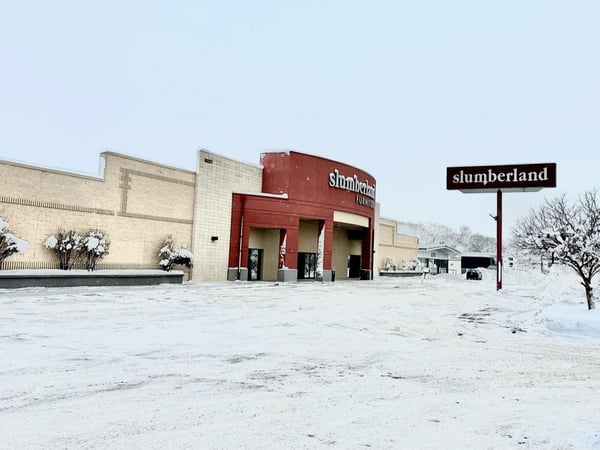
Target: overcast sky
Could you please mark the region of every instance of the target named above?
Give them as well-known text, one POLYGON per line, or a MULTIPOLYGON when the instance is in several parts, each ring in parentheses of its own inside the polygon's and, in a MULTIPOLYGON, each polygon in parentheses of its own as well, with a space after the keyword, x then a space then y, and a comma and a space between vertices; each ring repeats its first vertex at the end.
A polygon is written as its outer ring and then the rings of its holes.
POLYGON ((495 194, 466 194, 446 190, 445 169, 450 166, 557 162, 557 189, 504 195, 504 232, 507 236, 515 220, 547 198, 566 193, 574 197, 598 185, 600 130, 600 4, 597 0, 411 1, 396 0, 244 1, 21 1, 0 3, 0 157, 97 175, 100 151, 110 150, 194 171, 197 149, 202 148, 249 163, 258 163, 263 151, 292 149, 333 159, 361 168, 375 177, 382 216, 404 221, 441 223, 453 227, 468 226, 474 231, 494 237, 495 194))

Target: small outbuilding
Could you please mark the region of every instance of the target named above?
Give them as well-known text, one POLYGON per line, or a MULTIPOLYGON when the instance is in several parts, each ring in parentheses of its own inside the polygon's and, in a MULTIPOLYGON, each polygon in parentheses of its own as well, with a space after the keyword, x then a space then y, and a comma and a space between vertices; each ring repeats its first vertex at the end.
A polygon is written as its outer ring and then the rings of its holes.
POLYGON ((420 264, 423 269, 431 274, 439 274, 443 273, 456 274, 461 274, 461 253, 457 250, 451 247, 441 244, 419 244, 418 248, 417 257, 420 264))

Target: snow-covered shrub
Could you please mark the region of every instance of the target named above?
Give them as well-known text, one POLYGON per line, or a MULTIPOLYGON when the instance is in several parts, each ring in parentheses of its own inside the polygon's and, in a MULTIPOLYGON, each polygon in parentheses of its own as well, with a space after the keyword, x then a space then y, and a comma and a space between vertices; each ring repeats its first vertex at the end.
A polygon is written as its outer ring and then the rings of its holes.
POLYGON ((17 237, 10 232, 9 224, 0 217, 0 270, 3 263, 6 258, 15 253, 25 253, 29 246, 28 242, 17 237))
POLYGON ((385 258, 384 266, 386 271, 396 271, 398 268, 398 266, 393 259, 389 258, 385 258))
POLYGON ((404 261, 402 265, 402 270, 409 271, 415 271, 417 270, 418 262, 414 260, 410 260, 412 261, 404 261))
POLYGON ((159 252, 159 257, 160 259, 159 264, 164 271, 171 271, 175 265, 183 265, 189 268, 192 267, 193 254, 184 245, 178 249, 174 249, 174 242, 171 236, 169 236, 164 243, 159 252))
POLYGON ((109 253, 110 240, 102 231, 90 231, 82 238, 80 251, 86 260, 86 269, 89 271, 93 271, 98 261, 109 253))
POLYGON ((44 243, 44 246, 49 249, 54 251, 59 259, 59 268, 62 270, 71 270, 78 257, 82 248, 82 236, 75 231, 71 230, 67 232, 63 229, 60 229, 56 235, 49 236, 44 243))

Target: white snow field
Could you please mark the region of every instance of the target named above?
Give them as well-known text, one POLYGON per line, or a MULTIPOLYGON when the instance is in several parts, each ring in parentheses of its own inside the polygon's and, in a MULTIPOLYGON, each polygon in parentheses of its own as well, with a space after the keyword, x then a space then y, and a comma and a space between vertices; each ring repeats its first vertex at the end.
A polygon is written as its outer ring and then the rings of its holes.
POLYGON ((442 275, 419 278, 383 278, 373 281, 301 282, 297 283, 249 282, 211 283, 141 287, 37 288, 0 291, 0 449, 460 449, 600 449, 600 314, 586 309, 584 289, 572 273, 558 268, 551 272, 505 270, 503 291, 495 291, 495 272, 485 271, 483 281, 466 281, 463 276, 442 275))

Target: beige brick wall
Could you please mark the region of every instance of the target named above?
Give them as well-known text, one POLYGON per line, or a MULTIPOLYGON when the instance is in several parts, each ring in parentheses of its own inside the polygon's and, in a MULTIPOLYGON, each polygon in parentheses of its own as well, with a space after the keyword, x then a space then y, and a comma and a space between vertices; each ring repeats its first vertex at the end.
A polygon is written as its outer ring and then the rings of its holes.
POLYGON ((193 279, 203 281, 223 281, 227 279, 228 257, 229 253, 232 198, 232 192, 250 192, 259 193, 262 189, 262 167, 258 165, 247 164, 215 154, 206 150, 199 150, 197 160, 196 200, 194 214, 193 243, 193 252, 195 256, 195 262, 193 272, 193 279), (216 236, 219 240, 212 241, 210 236, 216 236))
POLYGON ((170 167, 111 152, 101 153, 101 174, 96 177, 4 161, 0 161, 0 214, 9 224, 16 235, 29 242, 31 248, 23 255, 13 255, 6 261, 17 261, 32 265, 56 261, 56 256, 42 245, 47 237, 62 228, 83 233, 91 229, 98 229, 107 233, 111 242, 110 253, 101 262, 106 264, 130 267, 158 267, 158 257, 157 252, 167 235, 171 234, 178 245, 191 246, 191 239, 195 184, 195 172, 170 167))
POLYGON ((418 241, 417 237, 401 234, 397 232, 397 221, 390 219, 379 217, 378 225, 378 244, 376 254, 375 269, 377 272, 385 267, 385 262, 386 258, 390 258, 401 267, 403 263, 410 261, 415 261, 417 258, 417 253, 418 241))

